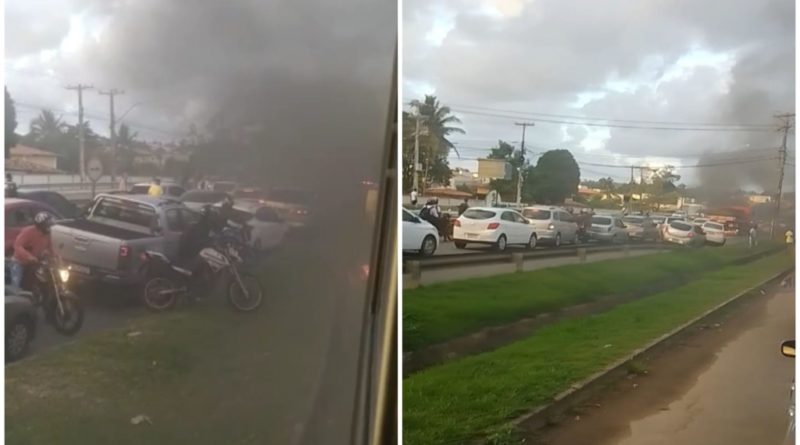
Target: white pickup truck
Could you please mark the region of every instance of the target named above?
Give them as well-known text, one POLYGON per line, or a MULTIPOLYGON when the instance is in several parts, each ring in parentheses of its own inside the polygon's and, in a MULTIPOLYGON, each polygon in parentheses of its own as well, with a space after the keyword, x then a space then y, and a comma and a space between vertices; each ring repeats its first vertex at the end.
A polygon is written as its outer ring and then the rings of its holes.
POLYGON ((136 284, 140 282, 141 254, 146 250, 161 251, 172 259, 177 255, 181 233, 198 219, 198 215, 176 200, 138 195, 119 195, 101 194, 95 198, 85 217, 58 222, 52 229, 52 242, 55 252, 74 273, 75 278, 80 280, 124 284, 136 284))

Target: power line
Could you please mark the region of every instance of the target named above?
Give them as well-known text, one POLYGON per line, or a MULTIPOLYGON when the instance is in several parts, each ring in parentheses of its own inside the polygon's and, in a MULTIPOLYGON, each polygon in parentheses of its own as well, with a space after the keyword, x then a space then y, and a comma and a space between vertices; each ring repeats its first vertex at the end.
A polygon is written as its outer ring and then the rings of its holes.
POLYGON ((769 124, 741 123, 698 122, 674 121, 657 121, 596 117, 562 114, 520 111, 516 110, 500 109, 476 106, 452 104, 451 110, 454 107, 463 109, 465 108, 488 111, 503 113, 510 113, 528 116, 539 116, 583 120, 590 120, 610 122, 618 122, 636 124, 648 124, 698 127, 702 126, 719 127, 745 127, 767 129, 774 129, 775 125, 769 124))
MULTIPOLYGON (((742 127, 738 128, 710 127, 691 127, 657 126, 629 125, 621 124, 605 124, 586 122, 581 122, 551 119, 537 118, 529 117, 527 119, 536 123, 545 123, 594 127, 645 130, 670 131, 690 131, 713 132, 770 132, 774 130, 769 128, 746 128, 742 127)), ((520 116, 509 115, 472 111, 453 107, 452 110, 460 113, 514 120, 519 119, 520 116)))

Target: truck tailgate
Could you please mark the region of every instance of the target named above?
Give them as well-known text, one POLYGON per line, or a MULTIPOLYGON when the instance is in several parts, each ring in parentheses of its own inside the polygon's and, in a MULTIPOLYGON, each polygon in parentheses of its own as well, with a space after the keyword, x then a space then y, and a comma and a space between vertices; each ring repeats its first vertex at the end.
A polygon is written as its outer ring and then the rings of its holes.
POLYGON ((72 220, 57 224, 52 229, 52 241, 54 249, 59 256, 69 263, 108 270, 116 270, 118 266, 120 245, 124 242, 149 237, 147 235, 86 220, 72 220))

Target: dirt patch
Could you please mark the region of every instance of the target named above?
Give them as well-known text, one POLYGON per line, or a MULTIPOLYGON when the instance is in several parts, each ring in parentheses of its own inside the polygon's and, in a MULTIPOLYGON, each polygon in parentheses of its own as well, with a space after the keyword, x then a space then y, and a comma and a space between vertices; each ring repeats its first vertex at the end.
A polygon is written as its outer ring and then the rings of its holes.
MULTIPOLYGON (((404 377, 429 367, 436 366, 468 356, 491 351, 527 337, 543 327, 562 321, 601 313, 623 304, 658 293, 667 291, 684 285, 702 274, 692 274, 690 275, 679 275, 641 287, 633 291, 621 294, 601 296, 585 303, 565 307, 556 311, 544 313, 507 324, 485 328, 477 332, 450 340, 444 343, 433 345, 417 351, 406 353, 404 357, 403 369, 404 377)), ((748 264, 775 252, 767 251, 735 260, 736 265, 748 264)), ((715 268, 704 272, 705 273, 720 269, 715 268)))

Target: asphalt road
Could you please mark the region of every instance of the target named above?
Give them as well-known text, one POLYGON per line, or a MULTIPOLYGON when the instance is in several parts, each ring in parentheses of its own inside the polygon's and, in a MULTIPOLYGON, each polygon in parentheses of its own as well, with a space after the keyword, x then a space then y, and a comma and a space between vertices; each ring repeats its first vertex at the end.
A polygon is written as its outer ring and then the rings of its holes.
MULTIPOLYGON (((497 275, 509 273, 516 271, 514 263, 504 263, 464 266, 422 270, 420 284, 427 285, 444 282, 497 275)), ((580 259, 576 256, 530 259, 523 263, 524 270, 528 271, 580 263, 580 259)), ((613 252, 588 253, 586 257, 586 263, 606 260, 624 258, 625 254, 622 250, 613 252)), ((628 255, 632 257, 659 253, 657 249, 631 250, 628 255)), ((409 274, 403 274, 403 286, 407 289, 409 274)))
POLYGON ((554 445, 592 444, 597 445, 664 445, 671 444, 694 445, 724 444, 729 445, 782 444, 787 432, 789 391, 793 376, 794 360, 780 355, 780 342, 794 338, 794 291, 783 290, 777 293, 756 298, 733 312, 727 318, 668 350, 645 365, 648 373, 622 382, 603 396, 584 407, 579 414, 539 436, 530 437, 528 443, 554 445))

